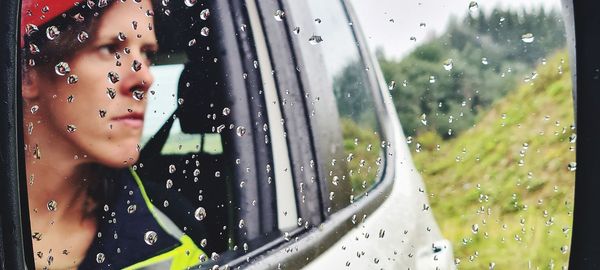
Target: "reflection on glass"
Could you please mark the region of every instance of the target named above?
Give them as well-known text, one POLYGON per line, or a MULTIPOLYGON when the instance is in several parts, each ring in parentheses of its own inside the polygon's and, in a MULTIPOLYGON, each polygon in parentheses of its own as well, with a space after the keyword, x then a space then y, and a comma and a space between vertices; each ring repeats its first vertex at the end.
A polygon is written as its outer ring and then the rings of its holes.
MULTIPOLYGON (((340 2, 336 1, 308 1, 312 16, 314 16, 317 31, 324 41, 314 45, 321 47, 325 65, 331 82, 341 122, 344 149, 349 179, 353 190, 352 194, 356 196, 364 193, 376 183, 380 166, 382 162, 381 153, 381 138, 372 93, 368 84, 365 71, 366 67, 362 61, 351 26, 346 17, 340 17, 339 14, 346 14, 340 2)), ((333 181, 334 182, 346 179, 337 180, 335 175, 333 181)))

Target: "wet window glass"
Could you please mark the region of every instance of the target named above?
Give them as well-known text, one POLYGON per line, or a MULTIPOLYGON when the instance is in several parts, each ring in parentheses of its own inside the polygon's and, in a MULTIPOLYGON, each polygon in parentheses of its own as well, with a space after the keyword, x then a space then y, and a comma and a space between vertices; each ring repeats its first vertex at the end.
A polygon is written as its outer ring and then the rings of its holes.
POLYGON ((368 67, 364 64, 352 29, 352 25, 341 2, 335 1, 308 1, 308 5, 315 24, 316 31, 309 41, 315 45, 320 47, 330 86, 333 91, 338 112, 343 140, 344 156, 343 160, 330 160, 333 166, 345 166, 346 176, 331 175, 333 181, 336 186, 338 181, 350 181, 353 195, 358 196, 369 190, 379 180, 382 161, 382 146, 385 147, 385 143, 382 139, 374 101, 373 92, 367 78, 368 67))
POLYGON ((437 1, 418 3, 384 1, 378 5, 365 1, 351 1, 371 46, 378 58, 410 149, 416 167, 424 180, 426 188, 418 187, 418 191, 426 194, 430 204, 422 208, 433 213, 444 237, 452 243, 456 266, 462 269, 566 269, 569 258, 576 164, 575 155, 576 130, 574 125, 571 71, 560 1, 437 1))

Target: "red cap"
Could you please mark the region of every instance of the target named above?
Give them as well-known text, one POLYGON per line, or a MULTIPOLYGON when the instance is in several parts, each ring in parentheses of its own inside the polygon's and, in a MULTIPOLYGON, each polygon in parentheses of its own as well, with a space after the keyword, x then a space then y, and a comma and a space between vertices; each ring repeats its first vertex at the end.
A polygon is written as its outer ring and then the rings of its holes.
POLYGON ((81 2, 81 0, 23 0, 21 10, 21 47, 24 47, 24 37, 27 33, 27 25, 38 27, 59 16, 75 6, 75 4, 81 2))

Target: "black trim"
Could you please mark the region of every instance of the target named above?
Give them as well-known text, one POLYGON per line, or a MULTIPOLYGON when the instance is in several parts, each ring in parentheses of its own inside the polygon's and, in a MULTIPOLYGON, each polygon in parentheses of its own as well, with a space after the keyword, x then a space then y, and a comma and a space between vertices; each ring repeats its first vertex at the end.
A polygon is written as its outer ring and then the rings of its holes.
POLYGON ((598 117, 600 113, 600 37, 597 30, 600 25, 600 17, 597 13, 600 9, 600 3, 596 1, 573 1, 574 21, 575 27, 577 86, 577 105, 576 109, 577 119, 577 145, 576 159, 578 164, 576 174, 572 242, 569 266, 573 269, 600 269, 600 231, 598 227, 600 219, 598 215, 598 192, 600 192, 600 183, 598 173, 600 146, 600 128, 598 128, 598 117))
POLYGON ((0 105, 0 180, 1 189, 4 194, 0 197, 2 236, 3 246, 8 248, 4 248, 4 253, 1 257, 5 260, 3 264, 6 269, 33 269, 33 258, 31 238, 25 235, 29 235, 30 228, 27 216, 22 218, 23 213, 28 214, 28 206, 26 190, 26 181, 17 181, 25 178, 25 167, 18 164, 24 164, 24 158, 22 149, 23 143, 22 114, 22 105, 19 97, 20 81, 19 31, 20 1, 0 1, 0 18, 0 105))

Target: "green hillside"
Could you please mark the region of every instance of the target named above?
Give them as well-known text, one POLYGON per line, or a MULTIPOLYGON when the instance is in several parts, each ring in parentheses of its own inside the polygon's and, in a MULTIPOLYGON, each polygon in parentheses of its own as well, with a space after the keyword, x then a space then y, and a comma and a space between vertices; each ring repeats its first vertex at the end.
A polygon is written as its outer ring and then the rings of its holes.
POLYGON ((453 139, 444 141, 433 131, 421 135, 411 143, 411 148, 416 149, 417 142, 422 146, 413 155, 417 168, 421 171, 427 187, 432 209, 445 237, 452 241, 459 269, 524 269, 559 269, 568 262, 571 233, 574 183, 575 173, 568 169, 568 164, 575 161, 573 115, 571 77, 566 53, 560 52, 539 67, 535 79, 525 82, 496 102, 476 121, 476 125, 453 139))

